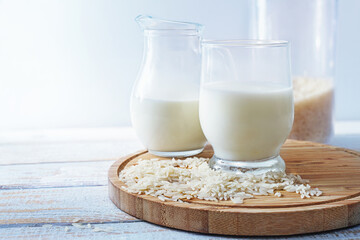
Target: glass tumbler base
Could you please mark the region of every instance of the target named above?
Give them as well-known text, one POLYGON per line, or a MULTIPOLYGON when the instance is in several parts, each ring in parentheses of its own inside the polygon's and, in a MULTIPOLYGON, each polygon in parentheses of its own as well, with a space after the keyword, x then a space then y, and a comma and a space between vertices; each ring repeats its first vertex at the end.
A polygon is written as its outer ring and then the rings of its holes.
POLYGON ((243 173, 262 174, 271 171, 280 171, 284 172, 286 167, 285 168, 285 163, 283 159, 278 154, 277 156, 261 160, 249 161, 235 161, 220 159, 214 155, 210 160, 209 163, 210 168, 223 171, 236 173, 239 174, 243 173))
POLYGON ((162 157, 181 157, 187 157, 195 155, 201 153, 203 151, 204 147, 203 148, 192 150, 184 151, 164 152, 160 151, 148 150, 151 154, 162 157))

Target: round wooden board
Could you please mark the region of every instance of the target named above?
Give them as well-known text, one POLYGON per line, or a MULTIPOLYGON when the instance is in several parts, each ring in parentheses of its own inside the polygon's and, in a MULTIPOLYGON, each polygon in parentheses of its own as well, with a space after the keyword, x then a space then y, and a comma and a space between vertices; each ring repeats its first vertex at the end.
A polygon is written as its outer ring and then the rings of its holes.
MULTIPOLYGON (((318 232, 352 226, 360 223, 360 153, 351 150, 315 143, 291 140, 287 140, 281 151, 281 155, 286 163, 288 173, 299 174, 305 179, 309 179, 312 187, 317 187, 323 191, 323 196, 307 199, 301 199, 299 195, 295 193, 282 192, 283 197, 279 198, 274 196, 256 196, 252 199, 246 199, 243 204, 235 204, 230 201, 215 202, 199 200, 190 200, 186 203, 172 202, 164 202, 154 197, 129 193, 120 187, 125 185, 119 180, 118 175, 121 170, 141 159, 159 158, 143 150, 120 159, 109 168, 109 192, 110 198, 117 207, 133 216, 156 224, 188 231, 215 234, 258 236, 281 235, 289 235, 318 232)), ((196 156, 205 157, 211 157, 213 153, 211 147, 207 146, 203 152, 196 156)))

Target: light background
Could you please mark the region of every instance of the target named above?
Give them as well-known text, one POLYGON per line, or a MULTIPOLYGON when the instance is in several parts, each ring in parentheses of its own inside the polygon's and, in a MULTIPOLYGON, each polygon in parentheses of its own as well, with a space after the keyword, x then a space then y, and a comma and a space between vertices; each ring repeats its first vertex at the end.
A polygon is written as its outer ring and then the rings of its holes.
MULTIPOLYGON (((245 38, 248 32, 248 17, 247 6, 249 0, 114 0, 43 0, 0 0, 0 130, 9 129, 80 127, 109 127, 130 125, 129 100, 131 89, 136 77, 142 58, 143 36, 133 19, 139 14, 143 13, 169 19, 199 22, 205 25, 204 38, 245 38)), ((360 0, 339 0, 339 15, 337 51, 336 98, 335 120, 360 120, 360 0)))

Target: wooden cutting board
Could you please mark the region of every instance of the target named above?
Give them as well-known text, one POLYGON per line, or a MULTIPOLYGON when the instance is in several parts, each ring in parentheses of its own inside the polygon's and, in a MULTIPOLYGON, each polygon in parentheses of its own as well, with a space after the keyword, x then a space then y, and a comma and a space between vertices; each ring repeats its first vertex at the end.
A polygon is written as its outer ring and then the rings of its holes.
MULTIPOLYGON (((286 163, 288 173, 299 174, 305 179, 309 179, 312 187, 317 187, 323 191, 323 196, 307 199, 301 199, 299 195, 295 193, 282 192, 283 197, 279 198, 274 196, 256 196, 252 199, 246 199, 243 204, 236 204, 229 201, 216 202, 200 200, 190 200, 186 203, 172 202, 164 202, 155 197, 128 193, 120 187, 125 185, 119 180, 118 175, 121 170, 141 159, 156 158, 146 151, 141 151, 122 158, 116 162, 110 167, 108 175, 109 179, 109 192, 110 198, 117 207, 133 216, 156 224, 188 231, 215 234, 256 236, 281 235, 288 235, 318 232, 352 226, 360 223, 360 153, 350 150, 317 143, 289 140, 282 146, 281 155, 286 163)), ((214 153, 209 145, 198 157, 211 157, 214 153)))

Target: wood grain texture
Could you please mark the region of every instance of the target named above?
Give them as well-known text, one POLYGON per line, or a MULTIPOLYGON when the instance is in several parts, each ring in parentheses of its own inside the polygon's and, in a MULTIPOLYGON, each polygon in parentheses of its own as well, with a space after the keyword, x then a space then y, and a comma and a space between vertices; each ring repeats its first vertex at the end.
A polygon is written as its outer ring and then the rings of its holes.
POLYGON ((66 142, 32 143, 1 144, 0 145, 0 165, 25 164, 58 162, 101 161, 116 160, 121 156, 128 154, 138 149, 142 146, 138 140, 121 140, 117 141, 91 141, 87 142, 81 141, 66 142))
MULTIPOLYGON (((46 143, 80 142, 103 141, 119 141, 126 140, 128 141, 137 139, 134 129, 130 127, 115 127, 113 128, 70 128, 48 129, 40 129, 16 130, 0 131, 0 144, 6 144, 33 143, 39 144, 46 143)), ((359 132, 360 134, 360 127, 359 132)))
POLYGON ((126 128, 72 129, 37 130, 0 132, 0 165, 27 164, 40 163, 63 162, 96 161, 116 160, 121 156, 128 154, 142 147, 141 143, 136 137, 134 129, 127 127, 126 128))
POLYGON ((107 185, 107 173, 109 166, 115 161, 98 161, 94 162, 79 162, 57 163, 27 164, 29 165, 9 165, 1 166, 0 183, 0 189, 16 189, 39 188, 86 186, 103 186, 107 185))
MULTIPOLYGON (((141 148, 141 144, 136 138, 131 128, 102 129, 74 129, 40 130, 0 133, 0 185, 4 188, 0 190, 0 239, 125 239, 172 239, 176 240, 191 239, 240 239, 227 236, 218 236, 192 233, 168 228, 137 220, 115 207, 108 198, 108 188, 100 186, 107 185, 107 171, 112 162, 106 159, 117 159, 123 155, 131 153, 141 148), (83 222, 114 230, 110 232, 94 232, 89 229, 79 229, 71 225, 72 220, 80 218, 83 222), (69 232, 64 232, 67 225, 69 232)), ((347 240, 360 238, 360 225, 359 226, 322 233, 307 235, 299 235, 288 237, 278 237, 275 239, 338 239, 347 240)), ((353 127, 346 122, 346 132, 341 131, 337 133, 334 144, 359 150, 360 128, 353 127), (354 135, 340 135, 350 133, 354 135)), ((356 211, 349 209, 349 216, 356 220, 356 211)), ((243 236, 241 239, 250 239, 243 236)))
MULTIPOLYGON (((183 240, 217 240, 224 239, 229 240, 248 239, 250 238, 242 238, 226 236, 218 236, 181 231, 155 225, 144 222, 127 222, 123 223, 103 223, 95 224, 91 223, 91 228, 86 228, 80 229, 71 225, 71 223, 65 224, 42 224, 21 226, 17 226, 6 228, 0 228, 0 239, 8 240, 13 239, 19 240, 22 239, 40 239, 61 240, 74 239, 95 240, 99 239, 134 240, 151 240, 149 239, 164 240, 174 239, 183 240), (96 228, 106 229, 106 232, 94 232, 93 228, 96 228)), ((360 227, 351 228, 316 234, 299 236, 275 237, 279 240, 292 239, 290 240, 309 239, 326 240, 333 239, 350 240, 359 239, 360 227)), ((269 240, 269 238, 255 238, 258 240, 269 240)), ((87 225, 86 221, 83 225, 87 225)))
POLYGON ((137 219, 117 209, 108 199, 106 186, 101 186, 97 187, 76 187, 54 188, 33 189, 15 190, 0 190, 0 225, 19 224, 42 223, 71 223, 74 219, 79 218, 86 222, 94 223, 109 222, 138 221, 137 219))
MULTIPOLYGON (((156 198, 150 196, 131 194, 120 188, 124 185, 118 178, 118 174, 123 168, 136 162, 141 158, 146 159, 154 157, 145 151, 136 153, 120 160, 111 166, 109 170, 109 196, 116 206, 133 216, 160 225, 196 232, 232 235, 289 235, 325 231, 360 224, 360 154, 354 151, 316 143, 288 140, 281 150, 281 154, 287 165, 287 172, 301 175, 304 179, 310 179, 312 187, 318 187, 324 192, 323 196, 310 199, 301 199, 297 194, 284 192, 284 197, 278 198, 271 196, 257 196, 253 199, 247 199, 244 204, 235 204, 230 201, 215 202, 196 200, 192 200, 187 203, 169 202, 163 202, 156 198)), ((210 157, 213 153, 210 147, 198 156, 210 157)))

